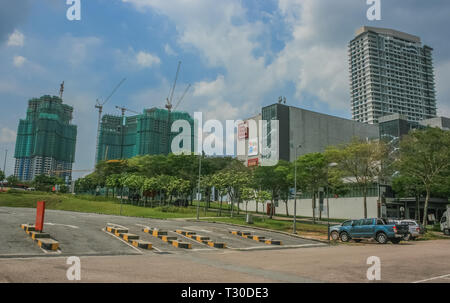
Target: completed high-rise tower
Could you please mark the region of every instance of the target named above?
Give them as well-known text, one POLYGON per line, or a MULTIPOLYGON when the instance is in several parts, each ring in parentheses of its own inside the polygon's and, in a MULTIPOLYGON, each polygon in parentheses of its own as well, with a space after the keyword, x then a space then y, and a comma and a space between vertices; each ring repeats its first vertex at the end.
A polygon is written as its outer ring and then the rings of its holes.
POLYGON ((422 44, 419 37, 389 29, 369 27, 364 26, 356 31, 356 36, 349 45, 350 81, 352 114, 353 120, 372 124, 377 123, 380 117, 396 113, 400 114, 406 117, 408 121, 418 121, 436 117, 436 107, 435 84, 433 72, 432 53, 432 48, 422 44))

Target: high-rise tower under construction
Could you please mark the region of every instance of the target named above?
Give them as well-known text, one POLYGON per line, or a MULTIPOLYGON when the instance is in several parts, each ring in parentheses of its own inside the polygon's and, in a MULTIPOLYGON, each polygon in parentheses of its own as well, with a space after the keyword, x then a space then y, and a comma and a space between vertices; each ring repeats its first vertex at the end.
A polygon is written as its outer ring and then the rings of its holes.
POLYGON ((193 133, 194 127, 194 121, 188 113, 177 111, 170 112, 170 118, 167 110, 155 108, 147 109, 141 114, 128 117, 123 117, 111 115, 104 115, 101 122, 99 136, 99 142, 96 154, 96 158, 97 162, 104 160, 121 159, 127 159, 139 155, 147 155, 166 154, 172 152, 171 147, 172 139, 180 133, 178 132, 169 132, 168 125, 172 126, 173 122, 179 120, 183 120, 189 123, 191 130, 189 137, 182 140, 191 140, 191 151, 193 151, 194 141, 194 137, 193 133))
POLYGON ((72 166, 75 156, 75 150, 77 131, 77 127, 71 123, 73 116, 73 107, 64 104, 60 97, 46 95, 39 98, 34 98, 28 101, 28 106, 26 119, 20 120, 18 128, 15 150, 15 158, 16 158, 14 175, 23 181, 30 181, 39 175, 58 176, 70 182, 72 166))

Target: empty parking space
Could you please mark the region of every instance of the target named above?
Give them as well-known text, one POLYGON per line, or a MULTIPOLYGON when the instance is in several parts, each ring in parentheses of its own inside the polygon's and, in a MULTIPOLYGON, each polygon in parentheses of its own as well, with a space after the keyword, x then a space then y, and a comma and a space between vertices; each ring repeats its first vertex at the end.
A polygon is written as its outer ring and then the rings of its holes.
MULTIPOLYGON (((280 240, 283 245, 269 245, 263 242, 236 236, 229 232, 238 228, 226 224, 218 223, 187 221, 149 219, 106 215, 47 210, 45 216, 44 231, 59 242, 59 254, 64 255, 123 255, 163 253, 176 254, 189 254, 209 251, 214 252, 232 250, 244 250, 261 249, 278 246, 285 248, 306 245, 322 245, 321 243, 294 237, 279 233, 247 228, 241 229, 252 234, 269 239, 280 240), (108 225, 125 228, 130 235, 119 240, 116 236, 105 229, 108 225), (147 249, 142 245, 129 241, 134 234, 138 240, 151 243, 152 249, 147 249), (155 236, 151 233, 144 232, 145 227, 166 232, 165 237, 155 236)), ((35 243, 21 228, 21 224, 34 223, 36 209, 12 208, 0 208, 0 257, 29 256, 39 256, 48 254, 35 243)))

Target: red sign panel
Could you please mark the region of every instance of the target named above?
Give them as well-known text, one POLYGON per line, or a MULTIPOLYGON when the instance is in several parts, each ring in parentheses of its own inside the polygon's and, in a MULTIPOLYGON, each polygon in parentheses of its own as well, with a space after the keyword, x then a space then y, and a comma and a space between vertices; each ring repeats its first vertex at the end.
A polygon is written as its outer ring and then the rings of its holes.
POLYGON ((37 204, 36 215, 35 230, 38 231, 42 232, 43 230, 44 219, 45 209, 45 201, 38 201, 37 204))
POLYGON ((257 158, 253 158, 255 159, 248 159, 248 164, 247 166, 249 167, 258 166, 259 162, 259 159, 257 158))
POLYGON ((239 124, 238 131, 238 137, 240 140, 247 139, 248 139, 249 136, 248 125, 245 121, 244 123, 239 124))

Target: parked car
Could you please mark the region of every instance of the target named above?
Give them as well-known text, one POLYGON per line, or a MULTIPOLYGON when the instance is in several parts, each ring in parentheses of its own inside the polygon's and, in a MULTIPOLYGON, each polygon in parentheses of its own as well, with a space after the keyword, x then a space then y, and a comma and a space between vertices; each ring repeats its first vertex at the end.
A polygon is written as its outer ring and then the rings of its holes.
POLYGON ((442 218, 441 216, 440 227, 441 231, 444 232, 445 235, 450 235, 450 205, 447 205, 447 210, 444 212, 442 218))
POLYGON ((397 220, 393 219, 395 220, 388 220, 387 219, 388 223, 399 224, 403 224, 408 225, 409 229, 409 233, 405 236, 404 240, 408 241, 410 240, 414 240, 421 235, 424 234, 424 230, 423 225, 414 220, 410 219, 397 220))
POLYGON ((352 239, 357 242, 359 242, 363 239, 368 239, 372 238, 376 240, 379 244, 384 244, 390 241, 395 244, 398 244, 409 232, 409 226, 405 224, 401 224, 387 223, 384 219, 371 218, 367 219, 354 220, 350 226, 342 226, 340 233, 340 237, 341 241, 346 242, 352 239))
POLYGON ((330 236, 333 241, 337 241, 339 239, 340 235, 340 231, 341 231, 343 227, 347 226, 351 226, 353 220, 348 220, 341 223, 342 224, 335 225, 330 227, 330 236))

